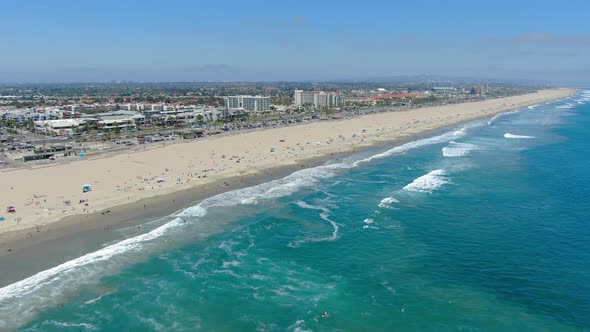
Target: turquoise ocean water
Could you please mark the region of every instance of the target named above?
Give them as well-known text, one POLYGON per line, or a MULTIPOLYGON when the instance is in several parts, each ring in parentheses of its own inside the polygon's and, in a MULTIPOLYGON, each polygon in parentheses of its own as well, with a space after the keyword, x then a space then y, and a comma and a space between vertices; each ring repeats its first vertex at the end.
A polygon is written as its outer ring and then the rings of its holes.
POLYGON ((45 331, 444 331, 588 331, 590 322, 590 91, 580 91, 576 96, 459 126, 448 132, 381 151, 366 151, 341 162, 300 171, 283 179, 213 197, 169 217, 149 222, 138 235, 136 229, 120 230, 124 241, 110 243, 100 250, 0 289, 0 330, 45 331))

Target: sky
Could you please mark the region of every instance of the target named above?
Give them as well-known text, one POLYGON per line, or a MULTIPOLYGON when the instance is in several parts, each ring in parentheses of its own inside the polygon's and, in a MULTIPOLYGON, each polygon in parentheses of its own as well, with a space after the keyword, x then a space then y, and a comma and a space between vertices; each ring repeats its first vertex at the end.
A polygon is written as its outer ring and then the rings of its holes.
POLYGON ((146 81, 202 81, 357 80, 415 75, 545 80, 569 82, 590 82, 590 0, 572 0, 552 1, 504 0, 320 1, 274 1, 134 0, 69 1, 63 0, 0 0, 0 82, 87 82, 121 80, 146 81))

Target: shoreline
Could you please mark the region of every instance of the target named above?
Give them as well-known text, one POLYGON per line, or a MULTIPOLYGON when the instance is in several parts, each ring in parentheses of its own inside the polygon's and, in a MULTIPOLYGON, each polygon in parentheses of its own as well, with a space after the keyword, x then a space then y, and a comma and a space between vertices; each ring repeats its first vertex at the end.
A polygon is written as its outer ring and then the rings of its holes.
POLYGON ((54 223, 52 228, 24 241, 19 241, 18 236, 24 236, 30 229, 13 232, 13 240, 0 243, 0 249, 6 247, 0 254, 0 266, 8 269, 0 277, 0 288, 26 278, 44 270, 99 249, 105 244, 125 239, 117 231, 132 227, 142 226, 166 217, 180 210, 197 204, 205 199, 222 193, 245 188, 285 177, 299 170, 316 167, 333 162, 337 162, 354 154, 372 151, 379 153, 387 149, 420 139, 441 134, 474 120, 470 120, 425 131, 406 138, 380 142, 373 145, 362 147, 355 151, 317 157, 299 162, 293 165, 285 165, 267 169, 257 173, 218 180, 212 183, 161 195, 144 198, 138 201, 123 204, 110 208, 109 219, 105 219, 100 212, 84 215, 69 216, 61 219, 54 223), (70 251, 72 242, 79 247, 79 251, 70 251), (37 261, 33 258, 39 256, 39 252, 43 253, 44 259, 37 261), (81 244, 80 240, 92 240, 87 243, 81 244), (145 203, 147 208, 142 207, 145 203))
MULTIPOLYGON (((74 237, 85 238, 99 232, 105 233, 124 228, 143 224, 150 220, 167 216, 174 212, 207 198, 223 192, 251 186, 286 176, 299 169, 313 167, 359 152, 378 149, 429 136, 460 124, 506 112, 531 105, 561 99, 572 95, 577 90, 569 89, 551 90, 559 95, 549 99, 535 100, 523 105, 510 105, 489 111, 473 112, 468 116, 444 122, 433 123, 429 126, 417 127, 392 137, 381 138, 359 144, 353 144, 351 148, 312 156, 274 165, 268 165, 238 174, 219 176, 211 181, 169 191, 145 197, 129 202, 112 205, 87 214, 70 215, 44 225, 39 230, 34 226, 0 233, 0 266, 25 266, 28 257, 38 254, 44 248, 74 237), (111 212, 106 215, 101 214, 106 208, 111 212)), ((21 279, 23 274, 38 272, 38 268, 25 271, 21 268, 0 280, 0 286, 21 279)), ((392 113, 381 113, 362 116, 371 119, 378 115, 388 115, 392 113)), ((339 124, 338 120, 322 123, 330 125, 339 124)), ((449 107, 460 107, 466 104, 456 104, 449 107)), ((232 137, 241 137, 247 134, 239 134, 232 137)), ((498 102, 507 98, 492 100, 498 102)), ((348 121, 358 121, 356 117, 348 121)), ((95 247, 102 244, 96 242, 95 247)), ((273 129, 259 131, 267 132, 273 129)), ((406 113, 412 114, 413 110, 406 113)), ((53 262, 47 264, 53 266, 53 262)))

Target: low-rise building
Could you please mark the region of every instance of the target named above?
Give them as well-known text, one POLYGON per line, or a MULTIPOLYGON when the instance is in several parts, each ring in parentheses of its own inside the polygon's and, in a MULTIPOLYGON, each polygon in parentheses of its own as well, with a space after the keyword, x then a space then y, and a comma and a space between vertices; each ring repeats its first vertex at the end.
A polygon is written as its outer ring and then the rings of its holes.
POLYGON ((37 147, 33 150, 34 154, 24 155, 22 158, 24 162, 37 160, 41 160, 48 159, 56 157, 66 157, 71 155, 75 152, 72 146, 66 145, 48 145, 50 146, 37 147))
POLYGON ((401 93, 399 94, 384 94, 371 96, 372 99, 377 100, 384 100, 403 99, 409 99, 418 97, 419 95, 415 93, 401 93))
POLYGON ((136 128, 137 125, 142 125, 145 121, 145 116, 139 112, 133 111, 119 110, 116 111, 87 115, 88 119, 89 118, 97 119, 96 123, 98 130, 120 130, 131 129, 136 128))
POLYGON ((35 132, 40 133, 62 136, 67 135, 72 135, 85 121, 81 119, 59 119, 57 120, 48 120, 34 121, 34 128, 35 132))
POLYGON ((100 130, 106 130, 104 131, 113 130, 120 130, 131 129, 136 128, 136 124, 132 118, 127 116, 113 116, 97 121, 97 128, 100 130))

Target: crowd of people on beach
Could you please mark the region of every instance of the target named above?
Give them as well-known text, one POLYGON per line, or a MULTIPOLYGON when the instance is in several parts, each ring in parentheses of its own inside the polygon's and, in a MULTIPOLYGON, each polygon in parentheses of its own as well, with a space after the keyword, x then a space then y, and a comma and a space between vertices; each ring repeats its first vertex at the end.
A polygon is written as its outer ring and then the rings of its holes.
MULTIPOLYGON (((329 157, 341 153, 356 151, 362 146, 412 136, 425 131, 495 113, 503 109, 518 107, 515 101, 489 101, 479 107, 468 105, 416 110, 411 112, 385 113, 363 117, 357 119, 310 123, 305 125, 253 131, 236 135, 225 135, 133 152, 127 151, 116 155, 88 158, 68 164, 58 164, 49 167, 25 169, 18 169, 0 174, 2 181, 10 184, 10 190, 2 196, 2 204, 13 209, 0 216, 0 234, 9 231, 42 226, 48 229, 50 224, 66 216, 99 213, 111 215, 111 207, 223 180, 230 177, 261 173, 270 168, 285 165, 292 165, 305 160, 321 156, 329 157), (81 190, 83 186, 88 186, 88 191, 81 190), (464 107, 458 110, 454 107, 464 107)), ((539 103, 539 99, 531 98, 521 103, 539 103)))

